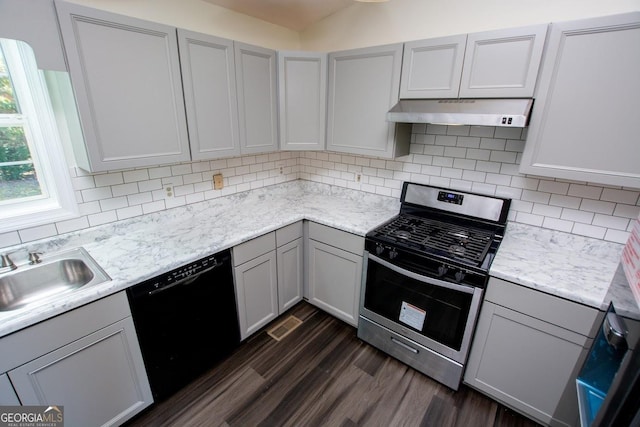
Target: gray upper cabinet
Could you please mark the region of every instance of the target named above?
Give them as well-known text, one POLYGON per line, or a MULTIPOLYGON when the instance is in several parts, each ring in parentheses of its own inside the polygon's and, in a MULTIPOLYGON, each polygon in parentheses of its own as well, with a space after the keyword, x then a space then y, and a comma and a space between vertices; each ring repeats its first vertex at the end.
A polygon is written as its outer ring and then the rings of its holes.
POLYGON ((62 44, 60 39, 55 10, 53 0, 1 0, 0 5, 0 38, 5 38, 26 41, 34 51, 38 68, 48 70, 63 71, 67 70, 62 44))
POLYGON ((403 138, 406 143, 396 144, 396 131, 400 127, 386 121, 386 114, 398 101, 403 44, 389 45, 329 53, 328 100, 327 139, 327 150, 389 158, 409 154, 409 142, 403 138))
POLYGON ((272 50, 237 42, 234 43, 235 54, 237 89, 241 154, 249 154, 276 151, 278 147, 278 132, 277 95, 276 52, 272 50))
POLYGON ((279 114, 280 126, 280 150, 323 150, 325 146, 327 69, 327 54, 323 53, 278 51, 278 61, 279 114))
POLYGON ((74 147, 79 166, 90 171, 101 171, 184 161, 190 159, 176 31, 174 27, 149 22, 60 1, 55 1, 67 57, 68 65, 84 136, 84 147, 74 147))
POLYGON ((463 35, 408 42, 404 45, 403 63, 400 94, 400 98, 456 98, 459 92, 460 80, 467 36, 463 35))
POLYGON ((178 29, 178 37, 184 94, 191 151, 191 159, 196 160, 204 160, 239 155, 240 151, 235 67, 233 41, 199 33, 178 29))
POLYGON ((534 92, 548 25, 540 25, 423 40, 405 43, 400 98, 480 98, 507 97, 532 97, 534 92))
POLYGON ((528 97, 533 96, 548 26, 548 24, 468 34, 459 95, 462 98, 528 97))
POLYGON ((638 146, 638 114, 640 104, 640 11, 621 15, 552 24, 527 140, 520 168, 522 173, 610 185, 640 188, 640 150, 638 146))

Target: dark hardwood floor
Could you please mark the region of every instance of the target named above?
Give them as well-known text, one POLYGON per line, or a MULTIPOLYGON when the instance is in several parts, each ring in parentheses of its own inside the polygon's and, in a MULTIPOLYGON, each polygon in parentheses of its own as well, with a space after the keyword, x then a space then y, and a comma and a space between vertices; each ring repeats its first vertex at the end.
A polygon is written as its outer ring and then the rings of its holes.
POLYGON ((464 385, 456 393, 357 339, 355 329, 303 302, 285 314, 297 316, 303 323, 279 343, 262 330, 244 343, 227 359, 170 398, 153 406, 129 422, 129 426, 436 426, 537 426, 533 422, 511 411, 464 385))

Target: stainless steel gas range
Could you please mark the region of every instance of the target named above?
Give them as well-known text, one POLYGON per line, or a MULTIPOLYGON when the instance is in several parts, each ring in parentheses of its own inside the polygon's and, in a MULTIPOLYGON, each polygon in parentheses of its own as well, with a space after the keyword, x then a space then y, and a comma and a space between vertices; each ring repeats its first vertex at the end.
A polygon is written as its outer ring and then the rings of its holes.
POLYGON ((489 268, 504 234, 510 199, 501 198, 405 182, 402 190, 400 214, 367 234, 365 241, 365 258, 358 330, 358 337, 456 391, 459 387, 488 277, 489 268))

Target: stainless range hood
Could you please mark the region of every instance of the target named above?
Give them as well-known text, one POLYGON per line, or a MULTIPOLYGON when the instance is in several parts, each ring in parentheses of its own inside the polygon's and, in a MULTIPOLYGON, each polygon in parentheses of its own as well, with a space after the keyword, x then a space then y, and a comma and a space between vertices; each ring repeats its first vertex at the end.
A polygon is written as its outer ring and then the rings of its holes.
POLYGON ((387 120, 392 122, 405 123, 424 123, 454 125, 469 125, 515 127, 524 127, 528 125, 533 99, 402 99, 387 113, 387 120))

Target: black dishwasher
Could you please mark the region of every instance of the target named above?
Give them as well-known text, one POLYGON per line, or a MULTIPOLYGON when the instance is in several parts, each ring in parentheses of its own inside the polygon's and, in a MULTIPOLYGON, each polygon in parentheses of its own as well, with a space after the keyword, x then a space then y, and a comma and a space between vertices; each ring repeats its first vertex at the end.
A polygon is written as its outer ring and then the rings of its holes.
POLYGON ((166 398, 207 370, 230 353, 238 346, 240 339, 230 251, 226 250, 206 257, 129 288, 127 293, 152 392, 156 401, 166 398))

